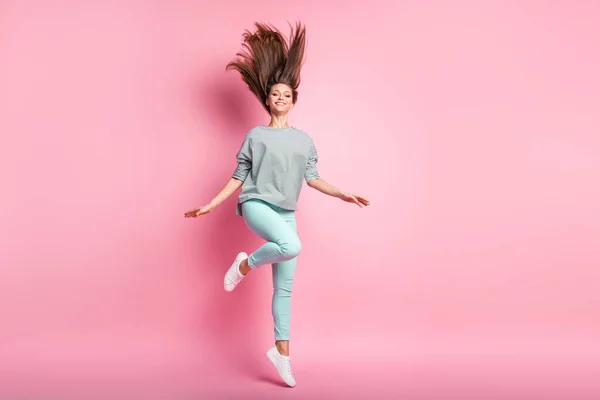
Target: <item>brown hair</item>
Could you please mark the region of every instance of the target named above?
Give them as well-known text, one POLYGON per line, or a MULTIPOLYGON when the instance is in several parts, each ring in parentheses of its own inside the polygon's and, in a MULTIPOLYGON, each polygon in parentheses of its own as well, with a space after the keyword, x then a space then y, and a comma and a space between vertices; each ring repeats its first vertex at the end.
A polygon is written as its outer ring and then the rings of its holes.
POLYGON ((259 100, 268 113, 270 108, 265 103, 273 85, 280 83, 285 84, 292 89, 292 97, 294 104, 298 96, 298 87, 300 83, 300 73, 304 58, 306 35, 305 27, 299 21, 294 28, 290 24, 291 32, 288 42, 278 29, 263 23, 255 23, 257 29, 254 33, 246 30, 243 35, 242 50, 238 53, 236 58, 227 65, 226 70, 232 69, 237 70, 248 87, 259 100))

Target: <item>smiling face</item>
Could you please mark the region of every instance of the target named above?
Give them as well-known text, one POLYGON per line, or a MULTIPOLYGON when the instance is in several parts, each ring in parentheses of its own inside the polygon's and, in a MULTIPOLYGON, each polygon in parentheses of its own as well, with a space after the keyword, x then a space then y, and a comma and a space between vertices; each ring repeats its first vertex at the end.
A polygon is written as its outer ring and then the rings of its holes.
POLYGON ((269 108, 271 114, 278 115, 284 115, 288 113, 291 109, 294 104, 293 97, 293 92, 291 88, 287 85, 280 83, 273 85, 269 94, 266 101, 266 104, 269 108))

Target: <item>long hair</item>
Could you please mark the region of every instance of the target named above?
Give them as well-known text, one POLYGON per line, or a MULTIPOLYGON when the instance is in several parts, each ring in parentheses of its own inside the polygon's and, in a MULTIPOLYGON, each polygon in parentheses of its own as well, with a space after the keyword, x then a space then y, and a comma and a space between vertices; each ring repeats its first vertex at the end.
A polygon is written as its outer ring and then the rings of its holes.
POLYGON ((295 28, 290 25, 291 33, 288 42, 278 29, 263 23, 255 23, 257 29, 254 33, 246 30, 243 35, 242 51, 236 53, 237 57, 226 66, 226 70, 235 69, 241 74, 242 79, 257 98, 266 111, 270 112, 269 108, 265 103, 273 85, 280 83, 285 84, 292 89, 292 97, 294 104, 297 100, 301 68, 304 61, 304 57, 306 38, 306 29, 301 23, 297 22, 295 28))

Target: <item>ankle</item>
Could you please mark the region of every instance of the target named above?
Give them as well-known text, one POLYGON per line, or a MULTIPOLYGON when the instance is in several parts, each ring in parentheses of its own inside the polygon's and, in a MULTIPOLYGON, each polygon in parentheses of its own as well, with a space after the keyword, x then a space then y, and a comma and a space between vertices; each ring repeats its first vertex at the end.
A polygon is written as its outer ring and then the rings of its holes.
POLYGON ((247 275, 251 270, 251 269, 248 264, 248 259, 246 258, 241 262, 239 266, 239 270, 242 275, 247 275))
POLYGON ((289 355, 289 342, 285 341, 276 341, 275 345, 280 355, 288 357, 289 355))

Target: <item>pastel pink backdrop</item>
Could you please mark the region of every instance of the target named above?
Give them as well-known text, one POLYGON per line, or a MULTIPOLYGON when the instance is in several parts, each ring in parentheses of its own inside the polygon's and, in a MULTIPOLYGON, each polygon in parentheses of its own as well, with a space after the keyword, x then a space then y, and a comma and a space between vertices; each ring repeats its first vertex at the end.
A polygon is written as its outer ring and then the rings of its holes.
POLYGON ((440 392, 472 398, 485 395, 582 399, 600 389, 595 381, 600 345, 600 152, 599 5, 592 2, 373 1, 369 2, 181 1, 4 1, 0 3, 0 92, 2 252, 0 262, 0 394, 121 395, 166 398, 196 394, 210 398, 267 396, 340 396, 395 393, 410 398, 439 398, 440 392), (308 27, 308 52, 300 94, 290 122, 310 133, 319 148, 321 176, 339 187, 365 195, 373 205, 363 210, 304 187, 298 210, 299 231, 305 247, 299 261, 293 296, 292 351, 300 387, 284 393, 263 355, 272 341, 270 268, 263 268, 232 293, 222 291, 222 275, 238 250, 251 251, 261 243, 234 213, 236 196, 200 220, 184 220, 183 213, 210 200, 231 175, 244 132, 269 119, 235 73, 223 69, 239 49, 242 32, 256 20, 272 22, 287 32, 286 21, 302 20, 308 27))

